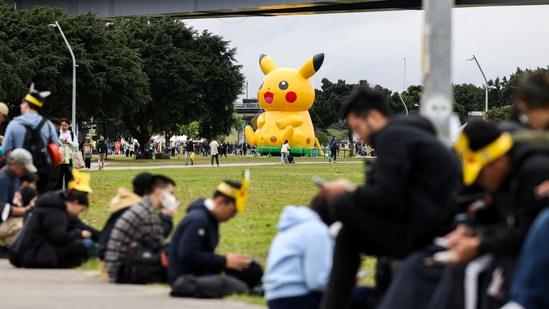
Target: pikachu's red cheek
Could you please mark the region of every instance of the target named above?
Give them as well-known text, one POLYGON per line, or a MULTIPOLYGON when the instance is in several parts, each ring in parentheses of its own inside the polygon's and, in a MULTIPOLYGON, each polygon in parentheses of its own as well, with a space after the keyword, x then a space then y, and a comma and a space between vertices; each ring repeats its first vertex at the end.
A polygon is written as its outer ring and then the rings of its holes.
POLYGON ((293 103, 297 100, 297 96, 295 92, 291 91, 286 94, 285 98, 288 103, 293 103))

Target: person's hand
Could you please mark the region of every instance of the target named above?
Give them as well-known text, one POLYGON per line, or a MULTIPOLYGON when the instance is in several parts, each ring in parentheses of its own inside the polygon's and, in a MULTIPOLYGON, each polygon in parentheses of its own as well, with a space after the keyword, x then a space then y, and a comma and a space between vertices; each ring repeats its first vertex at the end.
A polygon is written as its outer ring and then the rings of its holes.
POLYGON ((462 236, 454 245, 450 250, 456 253, 456 258, 449 264, 454 266, 458 265, 465 264, 469 262, 478 256, 479 251, 479 247, 481 239, 477 236, 473 237, 467 236, 462 236))
POLYGON ((472 236, 473 234, 473 230, 465 225, 461 224, 455 229, 455 230, 445 236, 444 237, 444 238, 447 242, 448 248, 452 248, 456 243, 460 241, 462 237, 468 236, 472 236))
POLYGON ((86 230, 82 230, 81 234, 84 239, 89 238, 93 235, 92 234, 91 232, 86 230))
POLYGON ((339 179, 337 180, 332 182, 328 182, 322 185, 319 185, 322 195, 327 199, 325 200, 330 201, 335 197, 346 192, 348 186, 352 184, 346 179, 339 179))
POLYGON ((537 199, 539 200, 546 197, 549 197, 549 181, 543 181, 539 186, 535 187, 534 192, 537 199))
POLYGON ((179 208, 177 207, 176 207, 172 209, 164 209, 160 212, 163 214, 171 217, 174 217, 177 212, 179 208))
POLYGON ((248 268, 251 263, 251 257, 250 255, 246 255, 234 253, 230 253, 226 255, 226 268, 228 269, 232 269, 238 271, 242 271, 248 268))

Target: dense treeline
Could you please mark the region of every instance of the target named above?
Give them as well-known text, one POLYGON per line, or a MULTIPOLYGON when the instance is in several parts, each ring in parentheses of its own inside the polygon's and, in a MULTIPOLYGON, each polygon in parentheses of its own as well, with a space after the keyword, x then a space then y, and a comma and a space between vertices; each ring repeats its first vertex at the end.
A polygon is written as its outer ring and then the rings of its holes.
POLYGON ((77 123, 87 122, 93 117, 101 134, 109 131, 111 125, 117 126, 121 124, 144 146, 153 133, 178 134, 181 127, 192 122, 198 123, 197 134, 204 137, 227 134, 237 121, 233 103, 242 91, 244 79, 240 65, 235 62, 236 50, 229 47, 229 42, 206 31, 200 33, 181 22, 168 18, 157 19, 147 18, 120 18, 111 23, 96 20, 94 14, 71 16, 61 10, 38 6, 32 11, 18 10, 0 1, 0 100, 8 104, 11 116, 19 114, 19 104, 31 82, 35 82, 36 88, 53 92, 41 113, 47 117, 70 117, 72 92, 72 59, 58 29, 48 26, 56 21, 60 24, 74 52, 77 64, 77 123))
MULTIPOLYGON (((321 143, 326 144, 328 137, 335 135, 342 138, 347 137, 348 132, 337 116, 337 112, 342 101, 357 87, 361 85, 367 85, 371 87, 366 80, 362 80, 355 84, 348 84, 343 80, 339 80, 335 83, 325 78, 322 82, 321 88, 316 90, 316 98, 311 113, 311 117, 317 131, 316 133, 321 143)), ((509 77, 498 78, 487 81, 490 88, 488 97, 489 101, 489 109, 488 113, 490 121, 497 123, 505 120, 510 110, 514 92, 522 76, 539 70, 549 72, 549 67, 533 70, 517 68, 509 77), (496 87, 491 90, 491 86, 496 87)), ((463 124, 467 119, 468 111, 485 111, 485 88, 470 84, 456 84, 453 89, 454 101, 454 111, 460 118, 463 124)), ((386 94, 390 109, 393 114, 405 114, 404 101, 410 113, 419 113, 422 85, 411 85, 404 91, 400 93, 392 91, 379 85, 372 86, 386 94)))

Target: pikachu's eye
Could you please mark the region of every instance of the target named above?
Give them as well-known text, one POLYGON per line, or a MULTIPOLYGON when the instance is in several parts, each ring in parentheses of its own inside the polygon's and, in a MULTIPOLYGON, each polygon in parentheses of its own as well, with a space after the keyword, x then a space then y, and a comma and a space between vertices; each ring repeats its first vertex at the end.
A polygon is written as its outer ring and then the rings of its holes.
POLYGON ((264 82, 262 81, 259 87, 259 90, 261 90, 264 84, 264 82))
POLYGON ((287 82, 285 81, 281 81, 279 84, 279 88, 282 90, 284 90, 288 89, 289 86, 287 82))

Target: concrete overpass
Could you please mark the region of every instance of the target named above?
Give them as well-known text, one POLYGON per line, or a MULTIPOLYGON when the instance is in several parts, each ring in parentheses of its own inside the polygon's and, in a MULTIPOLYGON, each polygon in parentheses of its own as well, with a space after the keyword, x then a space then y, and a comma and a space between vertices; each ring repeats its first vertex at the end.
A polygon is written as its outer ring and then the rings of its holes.
MULTIPOLYGON (((92 12, 97 13, 97 17, 101 19, 110 19, 120 16, 170 16, 184 18, 240 17, 245 16, 268 16, 347 12, 354 12, 388 10, 414 10, 422 8, 422 0, 138 0, 6 0, 6 4, 15 5, 18 9, 31 10, 37 5, 62 8, 70 14, 74 15, 92 12)), ((549 4, 549 0, 455 0, 455 7, 511 5, 549 4)))

